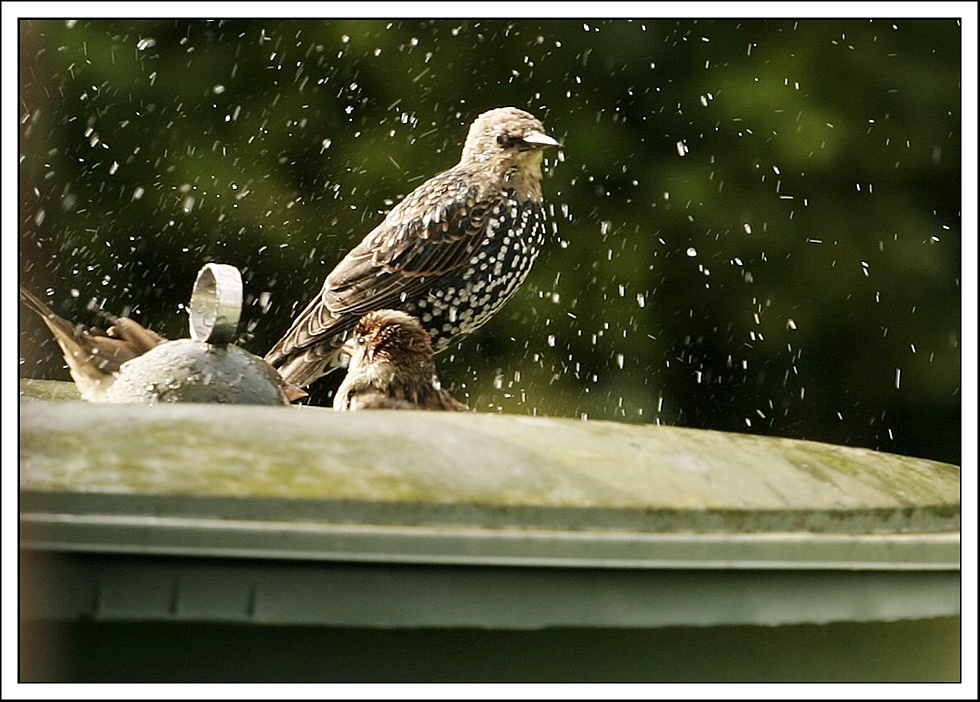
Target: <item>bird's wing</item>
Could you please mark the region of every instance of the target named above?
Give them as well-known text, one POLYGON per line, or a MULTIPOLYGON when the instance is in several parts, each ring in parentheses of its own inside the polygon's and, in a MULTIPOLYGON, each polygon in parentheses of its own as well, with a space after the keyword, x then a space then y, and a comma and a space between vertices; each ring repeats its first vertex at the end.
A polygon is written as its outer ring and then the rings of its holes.
POLYGON ((474 187, 434 203, 425 202, 424 198, 413 197, 391 213, 388 218, 342 260, 327 278, 322 295, 323 303, 332 313, 360 315, 372 310, 394 306, 428 287, 442 276, 466 265, 479 249, 483 242, 489 218, 485 206, 480 204, 474 187))
POLYGON ((477 188, 463 185, 464 180, 447 172, 428 181, 398 204, 379 226, 367 235, 329 274, 320 293, 295 320, 289 331, 266 358, 277 359, 313 345, 322 339, 352 328, 360 316, 372 310, 399 306, 402 302, 430 286, 441 277, 467 264, 482 245, 490 216, 485 206, 481 204, 477 188))
POLYGON ((120 340, 128 345, 136 355, 141 355, 158 345, 167 341, 167 339, 127 317, 109 316, 113 324, 106 330, 105 335, 110 338, 120 340))
POLYGON ((113 323, 107 330, 75 324, 59 316, 43 301, 25 288, 20 288, 20 298, 25 305, 39 315, 48 327, 61 347, 70 367, 83 367, 90 364, 107 373, 116 373, 124 362, 141 355, 167 339, 126 317, 117 317, 103 311, 99 312, 113 323))
POLYGON ((124 363, 143 354, 166 340, 161 336, 126 317, 118 317, 102 311, 98 312, 112 322, 112 326, 104 330, 98 327, 87 328, 80 324, 75 324, 58 315, 42 300, 26 289, 20 287, 20 298, 28 308, 37 313, 48 327, 62 350, 71 375, 84 398, 93 401, 99 401, 124 363))

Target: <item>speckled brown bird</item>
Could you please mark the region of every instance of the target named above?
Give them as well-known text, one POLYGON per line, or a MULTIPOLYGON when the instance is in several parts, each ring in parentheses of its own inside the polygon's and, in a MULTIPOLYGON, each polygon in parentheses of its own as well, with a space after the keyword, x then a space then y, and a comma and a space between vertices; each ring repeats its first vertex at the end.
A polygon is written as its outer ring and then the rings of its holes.
POLYGON ((110 321, 112 325, 105 329, 75 324, 59 316, 42 300, 26 289, 20 287, 20 298, 28 308, 38 314, 50 330, 62 350, 71 375, 83 399, 93 402, 106 402, 105 393, 114 381, 123 363, 139 356, 167 340, 129 318, 116 316, 100 310, 99 313, 110 321))
POLYGON ((370 312, 359 320, 344 347, 350 358, 347 374, 335 396, 333 407, 340 412, 370 409, 410 409, 464 411, 467 407, 442 388, 436 376, 430 337, 416 318, 400 310, 387 309, 370 312))
POLYGON ((303 387, 342 364, 342 342, 361 316, 375 309, 396 308, 417 317, 430 336, 436 354, 486 323, 515 292, 526 277, 545 239, 546 221, 541 188, 543 149, 558 145, 535 116, 510 106, 482 113, 470 126, 458 165, 430 179, 404 198, 327 276, 321 290, 265 357, 287 381, 303 387))

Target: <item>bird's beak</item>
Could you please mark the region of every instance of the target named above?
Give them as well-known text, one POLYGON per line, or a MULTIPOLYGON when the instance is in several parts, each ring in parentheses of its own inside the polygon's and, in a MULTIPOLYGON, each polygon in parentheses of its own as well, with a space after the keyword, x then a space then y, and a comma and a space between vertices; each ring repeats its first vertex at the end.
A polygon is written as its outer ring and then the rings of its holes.
POLYGON ((526 144, 539 148, 543 148, 555 146, 561 147, 561 145, 558 141, 544 133, 533 131, 525 135, 522 140, 526 144))
POLYGON ((283 388, 287 398, 291 402, 307 397, 310 394, 300 387, 291 383, 283 382, 283 388))

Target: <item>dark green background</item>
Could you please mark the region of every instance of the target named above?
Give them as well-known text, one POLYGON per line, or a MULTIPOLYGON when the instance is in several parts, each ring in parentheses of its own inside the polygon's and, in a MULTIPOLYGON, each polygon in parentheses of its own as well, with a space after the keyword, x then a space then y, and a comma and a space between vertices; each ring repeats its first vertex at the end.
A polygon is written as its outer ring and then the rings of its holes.
MULTIPOLYGON (((209 260, 234 264, 244 272, 247 298, 241 345, 264 354, 319 287, 329 268, 414 186, 456 162, 468 122, 485 109, 508 104, 529 109, 565 144, 546 161, 545 194, 557 230, 520 293, 479 333, 437 359, 443 383, 477 410, 650 422, 819 440, 960 462, 961 28, 954 20, 651 20, 448 20, 22 21, 20 28, 20 266, 23 284, 49 297, 59 314, 95 324, 89 301, 129 314, 169 337, 187 336, 185 302, 198 269, 209 260)), ((67 378, 59 352, 39 321, 21 314, 22 376, 67 378)), ((323 404, 339 376, 314 387, 323 404)))

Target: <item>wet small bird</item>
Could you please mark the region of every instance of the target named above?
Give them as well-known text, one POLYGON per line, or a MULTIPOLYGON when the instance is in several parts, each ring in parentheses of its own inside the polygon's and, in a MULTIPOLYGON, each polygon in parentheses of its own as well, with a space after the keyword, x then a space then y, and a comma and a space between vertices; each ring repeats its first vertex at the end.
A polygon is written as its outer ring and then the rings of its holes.
POLYGON ((374 310, 396 308, 417 317, 430 336, 436 354, 486 323, 516 291, 526 277, 544 241, 547 226, 541 188, 543 149, 560 145, 533 115, 513 107, 503 107, 480 114, 470 127, 457 165, 423 183, 394 207, 382 222, 339 262, 326 278, 320 291, 265 357, 288 382, 303 387, 343 364, 343 342, 362 315, 374 310))
POLYGON ((385 309, 368 313, 358 321, 344 347, 350 358, 347 374, 335 395, 333 409, 340 411, 349 411, 371 409, 410 409, 464 411, 468 408, 442 388, 436 376, 432 347, 429 335, 415 317, 399 310, 385 309))
POLYGON ((108 328, 89 327, 71 322, 55 313, 45 302, 29 291, 20 287, 20 298, 28 308, 38 314, 50 330, 62 350, 71 375, 83 399, 93 402, 107 402, 105 393, 115 380, 123 363, 139 356, 167 340, 163 337, 127 317, 119 317, 99 309, 101 315, 112 323, 108 328))
MULTIPOLYGON (((111 324, 107 329, 74 323, 56 314, 45 302, 25 288, 20 287, 20 298, 25 305, 40 316, 61 348, 71 376, 83 399, 92 402, 118 402, 109 391, 119 375, 123 364, 144 354, 169 340, 127 317, 117 316, 103 310, 97 310, 98 314, 107 319, 111 324)), ((291 401, 303 398, 308 394, 297 386, 283 382, 282 387, 286 397, 291 401)))

